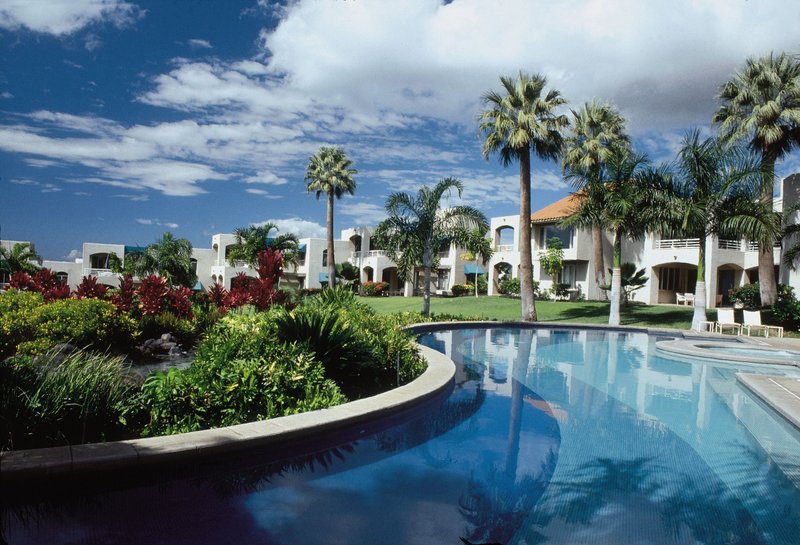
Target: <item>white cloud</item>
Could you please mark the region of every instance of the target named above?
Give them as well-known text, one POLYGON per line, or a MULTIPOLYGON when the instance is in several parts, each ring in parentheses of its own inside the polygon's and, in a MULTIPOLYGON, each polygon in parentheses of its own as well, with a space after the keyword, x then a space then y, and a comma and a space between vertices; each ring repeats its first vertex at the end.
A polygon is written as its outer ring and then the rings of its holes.
POLYGON ((187 43, 191 48, 196 49, 212 49, 213 47, 209 41, 201 39, 190 39, 187 43))
POLYGON ((62 259, 69 261, 77 262, 82 259, 82 251, 77 249, 72 249, 64 256, 62 256, 62 259))
POLYGON ((180 226, 176 223, 172 222, 164 222, 159 219, 153 219, 137 218, 135 221, 140 224, 145 225, 163 226, 172 229, 176 229, 180 226))
POLYGON ((384 206, 372 203, 361 201, 345 200, 340 203, 338 209, 338 214, 347 218, 344 222, 349 222, 346 226, 368 226, 375 225, 386 218, 387 214, 384 206))
POLYGON ((7 91, 3 91, 5 92, 0 93, 0 99, 10 99, 14 98, 14 95, 11 93, 7 91))
POLYGON ((24 28, 37 32, 62 36, 68 35, 81 30, 94 23, 110 23, 118 27, 124 27, 134 22, 144 15, 144 11, 134 4, 119 0, 5 0, 0 8, 0 27, 9 30, 18 30, 24 28))
POLYGON ((264 221, 252 224, 255 226, 261 226, 267 223, 272 223, 277 227, 280 234, 286 234, 290 233, 294 234, 300 238, 326 238, 326 228, 320 224, 297 217, 292 218, 276 219, 268 219, 264 221))

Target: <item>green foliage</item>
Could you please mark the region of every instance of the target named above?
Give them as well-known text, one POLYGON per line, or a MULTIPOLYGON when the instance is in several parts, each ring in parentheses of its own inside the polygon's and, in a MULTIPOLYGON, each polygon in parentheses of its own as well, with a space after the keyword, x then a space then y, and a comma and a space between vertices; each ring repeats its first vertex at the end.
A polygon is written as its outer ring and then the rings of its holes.
MULTIPOLYGON (((637 270, 635 263, 630 262, 626 262, 621 264, 620 270, 622 274, 620 278, 622 291, 623 303, 627 305, 630 302, 633 292, 643 288, 649 279, 645 274, 647 270, 644 268, 637 270)), ((611 284, 599 285, 600 290, 611 291, 611 284)), ((613 273, 612 269, 608 269, 611 277, 613 273)))
POLYGON ((371 282, 370 281, 362 283, 362 290, 364 295, 369 296, 380 296, 384 295, 389 288, 389 283, 385 282, 371 282))
POLYGON ((539 259, 542 269, 553 278, 556 278, 563 268, 563 258, 564 260, 563 243, 558 237, 552 237, 547 240, 547 250, 539 259))
POLYGON ((64 357, 54 352, 49 352, 34 360, 22 357, 10 358, 0 363, 0 450, 31 448, 121 439, 131 436, 131 431, 136 429, 139 416, 135 402, 138 385, 130 374, 121 357, 78 351, 64 357))
POLYGON ((467 295, 474 293, 474 285, 466 283, 468 284, 456 284, 452 286, 451 291, 453 295, 457 297, 467 295))
POLYGON ((119 314, 112 303, 95 299, 63 299, 44 304, 36 304, 37 299, 31 299, 29 294, 23 294, 19 292, 7 292, 0 295, 0 327, 4 335, 0 343, 0 355, 7 356, 17 352, 34 355, 43 354, 56 344, 68 342, 79 347, 89 347, 103 351, 109 348, 124 350, 131 346, 136 327, 135 322, 125 315, 119 314))
POLYGON ((795 295, 794 290, 791 286, 785 285, 779 285, 777 302, 772 308, 772 318, 778 325, 782 325, 786 330, 797 331, 800 326, 800 304, 795 295))
POLYGON ((165 312, 161 314, 153 316, 143 316, 139 321, 139 335, 140 339, 148 339, 160 337, 162 334, 169 333, 176 337, 181 344, 191 344, 197 335, 196 325, 195 321, 179 317, 170 312, 165 312))
POLYGON ((516 296, 520 296, 520 282, 519 278, 512 278, 508 276, 499 282, 498 290, 502 295, 516 296))
MULTIPOLYGON (((732 304, 739 304, 748 309, 757 309, 761 307, 760 283, 756 282, 743 285, 729 291, 729 298, 732 304)), ((783 286, 779 294, 779 299, 776 306, 782 304, 781 297, 783 297, 783 303, 786 303, 788 294, 785 290, 789 286, 783 286)))
POLYGON ((560 283, 554 283, 550 289, 550 290, 555 299, 563 299, 568 297, 569 295, 570 284, 560 283))

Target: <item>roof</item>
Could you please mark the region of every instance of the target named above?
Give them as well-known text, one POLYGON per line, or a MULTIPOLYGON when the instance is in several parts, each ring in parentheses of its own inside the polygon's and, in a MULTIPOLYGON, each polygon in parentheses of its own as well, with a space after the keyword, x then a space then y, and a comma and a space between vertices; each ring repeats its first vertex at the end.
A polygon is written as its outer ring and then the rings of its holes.
POLYGON ((576 211, 580 203, 582 197, 576 194, 571 194, 535 212, 531 216, 531 223, 548 223, 562 220, 576 211))

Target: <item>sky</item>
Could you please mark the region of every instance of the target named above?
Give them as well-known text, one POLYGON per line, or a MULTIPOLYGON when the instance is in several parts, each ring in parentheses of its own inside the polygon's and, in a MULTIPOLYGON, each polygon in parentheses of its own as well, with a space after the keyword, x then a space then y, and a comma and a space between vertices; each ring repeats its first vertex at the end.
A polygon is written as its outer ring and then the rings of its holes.
MULTIPOLYGON (((306 192, 305 173, 309 158, 322 146, 342 146, 358 171, 356 193, 336 201, 336 229, 377 224, 384 216, 384 204, 390 192, 412 192, 450 176, 464 184, 463 197, 449 201, 476 206, 488 217, 518 214, 518 165, 503 167, 495 156, 484 160, 476 120, 486 91, 500 90, 499 77, 538 72, 569 101, 564 113, 592 99, 612 102, 626 118, 635 147, 656 162, 671 160, 687 129, 698 127, 710 134, 718 89, 748 58, 776 51, 800 52, 797 30, 800 2, 793 0, 353 0, 0 0, 0 238, 32 241, 44 259, 79 259, 82 241, 147 245, 168 231, 200 248, 211 247, 211 235, 269 221, 301 237, 325 237, 325 202, 306 192)), ((533 210, 551 203, 570 193, 557 163, 533 161, 533 210)), ((797 151, 777 166, 780 176, 800 170, 797 151)))

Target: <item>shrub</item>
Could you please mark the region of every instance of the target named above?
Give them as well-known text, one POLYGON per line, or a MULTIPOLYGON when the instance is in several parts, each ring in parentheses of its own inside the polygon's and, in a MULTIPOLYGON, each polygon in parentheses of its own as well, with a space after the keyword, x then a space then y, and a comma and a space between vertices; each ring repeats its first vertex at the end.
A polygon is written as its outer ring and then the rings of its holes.
POLYGON ((140 340, 157 338, 166 333, 170 333, 177 338, 180 343, 185 344, 192 344, 196 335, 195 321, 177 316, 169 311, 155 316, 143 316, 138 322, 139 336, 140 340))
POLYGON ((569 295, 570 284, 562 283, 554 283, 550 289, 551 293, 556 299, 560 299, 567 298, 569 295))
POLYGON ((0 361, 14 354, 18 345, 23 342, 33 339, 36 333, 33 317, 34 310, 44 304, 42 295, 35 292, 11 290, 0 293, 0 361))
POLYGON ((388 290, 390 286, 388 282, 375 282, 367 281, 362 284, 363 293, 367 296, 381 296, 385 294, 388 290))
POLYGON ((130 374, 121 357, 78 351, 64 357, 54 352, 47 352, 34 363, 30 358, 12 358, 0 363, 0 446, 0 450, 13 448, 20 449, 121 439, 131 436, 139 421, 136 403, 130 403, 137 397, 138 385, 130 374))
POLYGON ((507 277, 499 283, 498 290, 501 294, 513 296, 520 296, 520 282, 519 278, 513 278, 507 277))
POLYGON ((474 287, 470 284, 456 284, 452 286, 451 291, 454 296, 460 296, 467 295, 474 292, 474 287))
POLYGON ((758 282, 747 284, 729 291, 729 296, 730 301, 735 304, 741 304, 744 308, 751 309, 761 308, 760 287, 758 282))
POLYGON ((797 330, 800 325, 800 303, 797 299, 791 286, 785 285, 779 285, 777 303, 772 308, 772 318, 780 325, 789 330, 797 330))
POLYGON ((120 284, 119 288, 114 289, 108 298, 116 307, 119 313, 130 313, 135 307, 135 300, 136 292, 133 280, 131 275, 126 275, 120 278, 120 284))
POLYGON ((89 298, 104 299, 109 287, 102 284, 99 284, 96 276, 84 276, 81 282, 78 286, 75 292, 76 297, 81 298, 89 298))
POLYGON ((143 316, 155 316, 167 310, 168 298, 170 291, 169 287, 165 278, 155 275, 150 275, 142 280, 142 282, 137 291, 137 295, 139 300, 139 308, 143 316))

